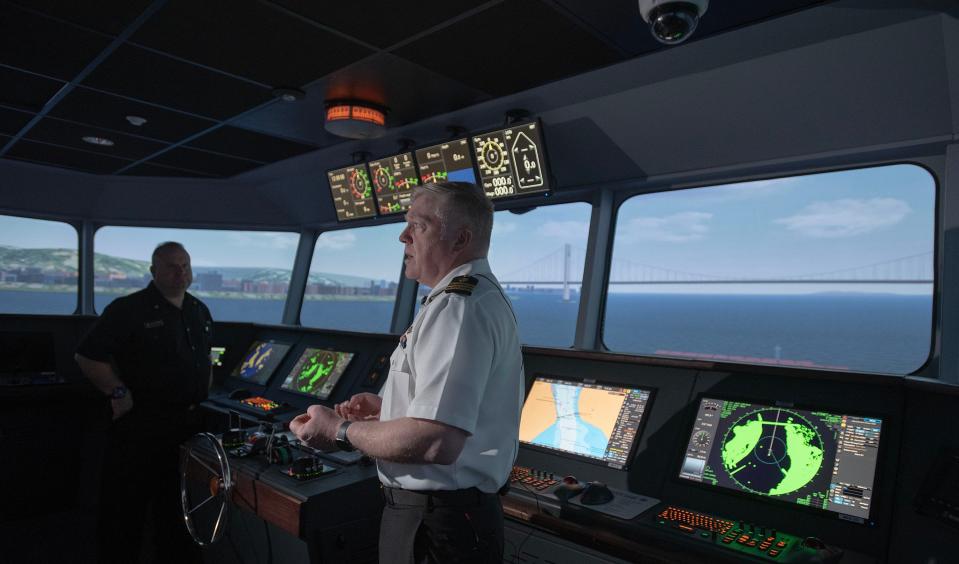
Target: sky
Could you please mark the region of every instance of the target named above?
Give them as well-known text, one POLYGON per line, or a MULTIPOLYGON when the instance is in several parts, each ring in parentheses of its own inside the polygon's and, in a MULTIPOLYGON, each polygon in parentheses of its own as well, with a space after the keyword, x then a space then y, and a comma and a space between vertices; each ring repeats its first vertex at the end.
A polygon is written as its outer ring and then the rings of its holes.
MULTIPOLYGON (((613 252, 614 277, 641 276, 642 266, 655 267, 660 275, 687 273, 726 278, 743 277, 773 278, 828 272, 930 253, 934 247, 935 189, 933 177, 924 169, 913 165, 888 166, 641 195, 630 198, 619 208, 613 252)), ((521 215, 503 211, 496 213, 490 256, 492 270, 502 281, 526 277, 560 276, 564 243, 572 246, 573 278, 581 277, 591 208, 583 202, 540 207, 521 215)), ((195 266, 241 266, 291 268, 299 235, 292 233, 105 227, 96 232, 96 252, 146 261, 159 241, 176 240, 185 243, 195 266)), ((397 239, 405 224, 400 223, 324 232, 317 242, 311 271, 353 275, 390 281, 398 280, 403 248, 397 239)), ((0 244, 31 248, 76 247, 77 233, 66 224, 0 215, 0 244)), ((651 291, 781 293, 831 290, 930 293, 931 286, 837 285, 773 285, 759 290, 755 285, 613 286, 613 291, 651 291)), ((932 261, 931 254, 914 262, 932 261)))

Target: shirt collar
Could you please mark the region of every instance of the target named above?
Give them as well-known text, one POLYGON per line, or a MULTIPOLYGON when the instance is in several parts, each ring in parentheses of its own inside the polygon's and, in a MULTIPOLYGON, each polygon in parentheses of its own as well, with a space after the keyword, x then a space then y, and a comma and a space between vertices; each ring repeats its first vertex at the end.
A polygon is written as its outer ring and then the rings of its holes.
POLYGON ((431 291, 429 295, 422 300, 424 304, 437 295, 443 292, 450 283, 454 277, 475 274, 481 274, 492 275, 487 258, 483 257, 463 264, 453 269, 442 278, 431 291))

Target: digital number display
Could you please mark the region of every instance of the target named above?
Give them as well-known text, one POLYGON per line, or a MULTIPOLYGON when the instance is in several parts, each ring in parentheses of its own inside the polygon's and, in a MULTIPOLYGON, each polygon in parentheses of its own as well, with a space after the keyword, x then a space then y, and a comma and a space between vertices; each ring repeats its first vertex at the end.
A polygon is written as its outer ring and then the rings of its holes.
POLYGON ((421 183, 414 164, 412 151, 373 161, 368 163, 379 215, 388 215, 406 212, 410 207, 413 188, 421 183))
POLYGON ((476 178, 467 138, 461 139, 416 150, 415 154, 418 165, 419 177, 422 184, 433 182, 454 181, 476 183, 476 178))
POLYGON ((338 221, 345 221, 371 217, 375 216, 375 210, 371 184, 369 174, 364 163, 328 172, 329 183, 338 221))
POLYGON ((471 137, 482 186, 488 197, 492 199, 549 191, 549 185, 540 127, 537 121, 471 137))

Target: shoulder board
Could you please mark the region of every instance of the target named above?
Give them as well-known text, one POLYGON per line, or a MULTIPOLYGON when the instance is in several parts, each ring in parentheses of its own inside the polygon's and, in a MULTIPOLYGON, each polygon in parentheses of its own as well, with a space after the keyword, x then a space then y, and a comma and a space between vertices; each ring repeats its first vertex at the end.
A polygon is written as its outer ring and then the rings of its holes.
POLYGON ((453 278, 448 286, 444 290, 445 293, 454 293, 469 296, 478 283, 478 279, 471 276, 458 276, 453 278))

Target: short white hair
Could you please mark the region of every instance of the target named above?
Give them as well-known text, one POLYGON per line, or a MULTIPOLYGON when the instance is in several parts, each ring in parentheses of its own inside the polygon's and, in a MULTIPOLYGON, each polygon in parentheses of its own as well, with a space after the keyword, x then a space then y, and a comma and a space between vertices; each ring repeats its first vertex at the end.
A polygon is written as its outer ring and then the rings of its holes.
POLYGON ((442 238, 448 237, 450 228, 464 226, 472 232, 475 246, 484 251, 488 250, 493 223, 494 206, 481 187, 469 182, 437 182, 425 184, 413 190, 412 200, 425 193, 435 194, 442 203, 433 211, 441 223, 442 238))

